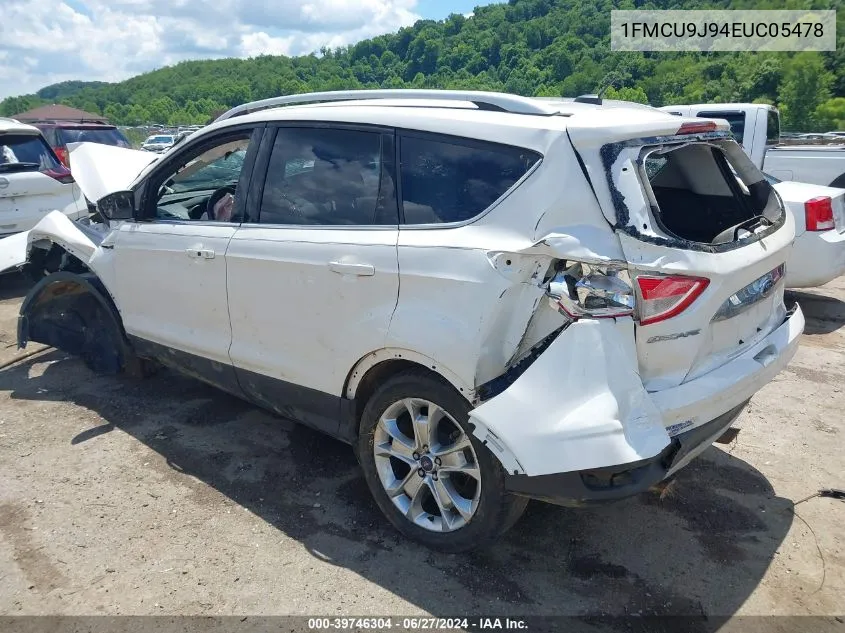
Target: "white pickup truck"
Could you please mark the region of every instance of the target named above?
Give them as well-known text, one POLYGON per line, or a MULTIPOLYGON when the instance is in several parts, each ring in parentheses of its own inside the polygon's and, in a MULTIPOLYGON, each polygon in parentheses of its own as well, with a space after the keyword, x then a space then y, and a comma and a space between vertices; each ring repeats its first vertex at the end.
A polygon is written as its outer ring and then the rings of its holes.
POLYGON ((712 104, 707 104, 663 106, 662 110, 678 115, 708 118, 719 118, 727 120, 735 137, 758 168, 780 180, 805 182, 834 187, 845 188, 845 145, 779 145, 780 123, 777 109, 767 104, 736 103, 712 104))

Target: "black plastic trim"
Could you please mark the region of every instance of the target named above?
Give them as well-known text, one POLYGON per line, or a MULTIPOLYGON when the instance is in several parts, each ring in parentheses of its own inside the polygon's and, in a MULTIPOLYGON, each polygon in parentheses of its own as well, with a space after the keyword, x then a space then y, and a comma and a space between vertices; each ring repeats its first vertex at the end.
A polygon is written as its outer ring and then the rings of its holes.
POLYGON ((511 493, 560 505, 571 506, 593 505, 618 500, 642 493, 666 478, 669 470, 684 457, 712 437, 718 437, 719 432, 730 427, 748 403, 746 401, 711 421, 672 438, 671 442, 660 454, 645 460, 602 468, 534 476, 508 474, 505 481, 506 487, 511 493))
POLYGON ((352 400, 330 394, 209 359, 137 337, 130 336, 131 343, 139 356, 153 359, 181 373, 193 377, 286 418, 308 426, 347 443, 352 443, 357 435, 356 409, 352 400))

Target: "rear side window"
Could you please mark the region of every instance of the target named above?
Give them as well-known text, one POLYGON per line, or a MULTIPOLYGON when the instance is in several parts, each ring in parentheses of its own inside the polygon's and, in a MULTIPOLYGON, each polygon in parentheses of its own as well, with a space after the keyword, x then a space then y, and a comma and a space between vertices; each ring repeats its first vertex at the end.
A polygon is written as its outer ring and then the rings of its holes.
POLYGON ((743 112, 700 112, 695 115, 702 118, 725 119, 729 123, 731 132, 737 142, 742 145, 744 141, 745 115, 743 112))
POLYGON ((404 135, 401 139, 400 151, 401 167, 401 192, 406 224, 428 224, 461 222, 477 216, 508 191, 541 157, 536 153, 514 147, 447 137, 437 138, 404 135))
POLYGON ((383 134, 376 132, 342 129, 316 128, 283 128, 278 130, 269 162, 259 217, 260 224, 317 225, 327 226, 374 225, 396 225, 398 221, 394 189, 390 170, 385 168, 382 149, 383 134))
POLYGON ((60 165, 41 136, 14 134, 0 135, 0 172, 30 169, 44 171, 60 169, 60 165))
POLYGON ((78 129, 62 128, 61 133, 64 144, 79 142, 90 142, 121 147, 129 147, 130 145, 128 141, 122 133, 117 129, 100 128, 78 129))

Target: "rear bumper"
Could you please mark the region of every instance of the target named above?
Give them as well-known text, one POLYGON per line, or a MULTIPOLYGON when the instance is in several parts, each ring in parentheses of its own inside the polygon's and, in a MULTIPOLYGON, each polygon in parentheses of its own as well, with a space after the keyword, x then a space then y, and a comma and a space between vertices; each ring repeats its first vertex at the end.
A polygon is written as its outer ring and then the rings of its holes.
POLYGON ((614 501, 642 493, 663 480, 709 446, 730 427, 746 406, 747 401, 699 427, 675 436, 669 445, 659 454, 651 458, 633 463, 596 469, 537 476, 507 475, 505 483, 511 493, 560 505, 573 506, 591 505, 614 501))
POLYGON ((800 288, 815 287, 823 285, 845 273, 845 232, 841 233, 835 229, 822 232, 816 232, 806 231, 796 238, 786 269, 786 287, 791 288, 800 288))
POLYGON ((713 371, 678 386, 658 392, 646 392, 639 377, 636 351, 625 347, 625 340, 633 340, 632 325, 582 321, 571 326, 507 389, 470 412, 475 434, 499 459, 507 472, 507 486, 512 493, 575 506, 635 495, 676 472, 717 439, 737 417, 751 397, 787 365, 796 352, 805 321, 799 306, 795 306, 775 330, 741 355, 713 371))

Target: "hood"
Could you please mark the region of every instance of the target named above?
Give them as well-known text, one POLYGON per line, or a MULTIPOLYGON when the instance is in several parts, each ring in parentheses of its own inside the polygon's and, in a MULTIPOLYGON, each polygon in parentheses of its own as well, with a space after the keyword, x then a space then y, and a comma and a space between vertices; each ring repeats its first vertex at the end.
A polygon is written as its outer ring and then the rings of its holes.
POLYGON ((74 178, 88 200, 94 202, 111 193, 127 190, 144 168, 160 157, 149 152, 93 143, 68 143, 70 167, 74 178))

